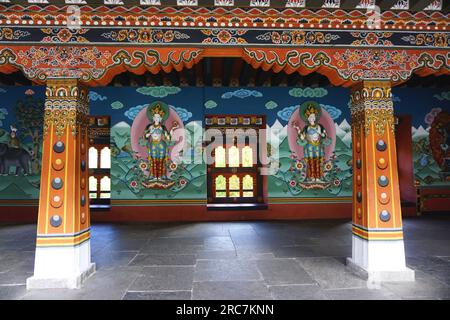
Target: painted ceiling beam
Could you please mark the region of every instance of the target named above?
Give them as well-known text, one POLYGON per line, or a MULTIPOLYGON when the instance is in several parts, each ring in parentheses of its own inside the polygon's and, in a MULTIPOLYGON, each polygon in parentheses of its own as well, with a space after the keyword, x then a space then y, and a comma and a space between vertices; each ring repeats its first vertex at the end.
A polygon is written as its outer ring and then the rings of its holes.
POLYGON ((203 62, 201 62, 194 65, 195 71, 195 77, 196 85, 199 86, 203 86, 205 85, 203 77, 203 62))
POLYGON ((203 63, 203 67, 204 73, 203 72, 204 78, 204 85, 207 86, 212 86, 212 70, 211 59, 202 59, 204 60, 200 63, 203 63))
POLYGON ((222 85, 224 86, 228 86, 230 82, 231 75, 233 70, 234 60, 233 58, 224 58, 223 67, 223 76, 222 85))
POLYGON ((180 82, 179 73, 175 70, 174 69, 169 73, 167 74, 168 78, 172 84, 172 85, 177 86, 179 86, 180 82))
POLYGON ((224 64, 224 59, 222 58, 214 58, 212 59, 213 79, 213 86, 222 86, 223 80, 223 76, 224 72, 223 68, 224 64))
POLYGON ((242 67, 245 62, 242 59, 238 58, 239 59, 234 59, 232 70, 231 78, 230 81, 230 85, 235 86, 237 86, 239 83, 239 79, 242 67))
POLYGON ((286 73, 282 71, 278 73, 273 75, 271 79, 271 84, 274 86, 279 86, 283 81, 286 76, 286 73))
POLYGON ((287 85, 290 86, 296 86, 298 82, 301 77, 299 73, 298 72, 294 72, 288 76, 288 80, 287 85))
POLYGON ((273 72, 271 71, 267 71, 267 72, 261 69, 259 69, 257 74, 256 76, 256 80, 255 82, 257 86, 261 86, 266 82, 267 78, 272 75, 273 72))
POLYGON ((241 73, 239 79, 239 84, 240 86, 244 86, 248 84, 248 81, 251 69, 253 69, 253 68, 250 64, 246 63, 244 63, 242 69, 241 68, 241 73))
POLYGON ((196 75, 195 73, 196 69, 197 68, 193 67, 189 69, 185 69, 187 81, 188 81, 189 86, 196 86, 196 75))

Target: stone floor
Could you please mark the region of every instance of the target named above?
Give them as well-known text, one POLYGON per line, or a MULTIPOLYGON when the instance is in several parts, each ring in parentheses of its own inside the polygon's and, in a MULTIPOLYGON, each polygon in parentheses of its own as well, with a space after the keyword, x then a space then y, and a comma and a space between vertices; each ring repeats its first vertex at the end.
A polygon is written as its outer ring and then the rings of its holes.
POLYGON ((416 271, 416 283, 385 283, 380 286, 372 286, 347 271, 344 262, 346 257, 351 256, 351 225, 349 221, 245 222, 146 224, 93 224, 91 248, 93 261, 97 263, 97 272, 88 279, 83 288, 76 290, 37 290, 27 291, 25 286, 26 278, 32 275, 34 260, 35 225, 0 224, 0 299, 450 299, 450 217, 423 217, 405 220, 405 243, 408 266, 416 271))

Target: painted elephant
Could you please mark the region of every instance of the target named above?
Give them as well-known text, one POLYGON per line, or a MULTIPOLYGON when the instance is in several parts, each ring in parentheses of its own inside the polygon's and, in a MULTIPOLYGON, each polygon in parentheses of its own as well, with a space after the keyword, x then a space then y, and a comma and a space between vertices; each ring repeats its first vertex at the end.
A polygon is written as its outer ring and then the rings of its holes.
POLYGON ((11 148, 6 144, 0 142, 0 175, 7 175, 11 166, 16 166, 15 174, 18 175, 22 168, 24 175, 28 175, 30 172, 30 165, 31 157, 29 153, 23 149, 11 148))

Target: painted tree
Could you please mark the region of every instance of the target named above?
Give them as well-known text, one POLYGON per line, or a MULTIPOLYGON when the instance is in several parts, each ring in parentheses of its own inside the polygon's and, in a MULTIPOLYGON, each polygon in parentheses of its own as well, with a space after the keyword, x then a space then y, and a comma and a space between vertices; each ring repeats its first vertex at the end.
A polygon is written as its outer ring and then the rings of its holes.
POLYGON ((41 151, 40 149, 42 140, 44 111, 44 104, 42 99, 36 99, 34 96, 34 90, 28 89, 25 93, 26 97, 25 99, 17 101, 15 111, 17 126, 20 132, 20 136, 22 141, 29 138, 31 139, 31 152, 32 170, 33 174, 39 174, 41 166, 40 161, 41 155, 41 151))

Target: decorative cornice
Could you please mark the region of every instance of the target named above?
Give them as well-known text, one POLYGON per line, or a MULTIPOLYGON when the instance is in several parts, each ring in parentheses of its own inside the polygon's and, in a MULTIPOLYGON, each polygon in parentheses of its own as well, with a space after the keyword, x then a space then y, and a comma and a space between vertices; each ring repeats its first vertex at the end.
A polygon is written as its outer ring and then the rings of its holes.
POLYGON ((218 45, 280 47, 335 47, 362 48, 366 47, 399 48, 405 49, 410 48, 443 49, 450 47, 450 32, 374 31, 348 30, 316 30, 312 29, 296 30, 237 28, 161 28, 157 27, 121 28, 98 27, 71 29, 63 27, 40 27, 22 26, 20 27, 0 27, 0 44, 26 44, 30 45, 47 44, 78 44, 100 46, 112 45, 117 46, 132 44, 147 45, 145 44, 160 45, 174 44, 185 46, 213 46, 218 45))
MULTIPOLYGON (((108 26, 129 27, 161 27, 230 28, 272 28, 301 29, 306 28, 329 29, 370 29, 367 23, 369 17, 367 10, 354 10, 350 11, 322 9, 315 10, 296 8, 281 9, 273 8, 237 8, 219 7, 215 8, 195 7, 158 7, 152 6, 136 7, 108 6, 93 7, 86 5, 80 7, 80 17, 79 22, 82 27, 108 26)), ((0 25, 15 26, 31 25, 38 26, 62 26, 67 24, 68 6, 57 6, 51 5, 42 7, 38 6, 0 5, 0 25)), ((415 30, 419 31, 436 30, 448 30, 450 26, 449 15, 438 12, 421 12, 413 13, 405 11, 399 12, 385 11, 380 14, 380 30, 415 30)))

